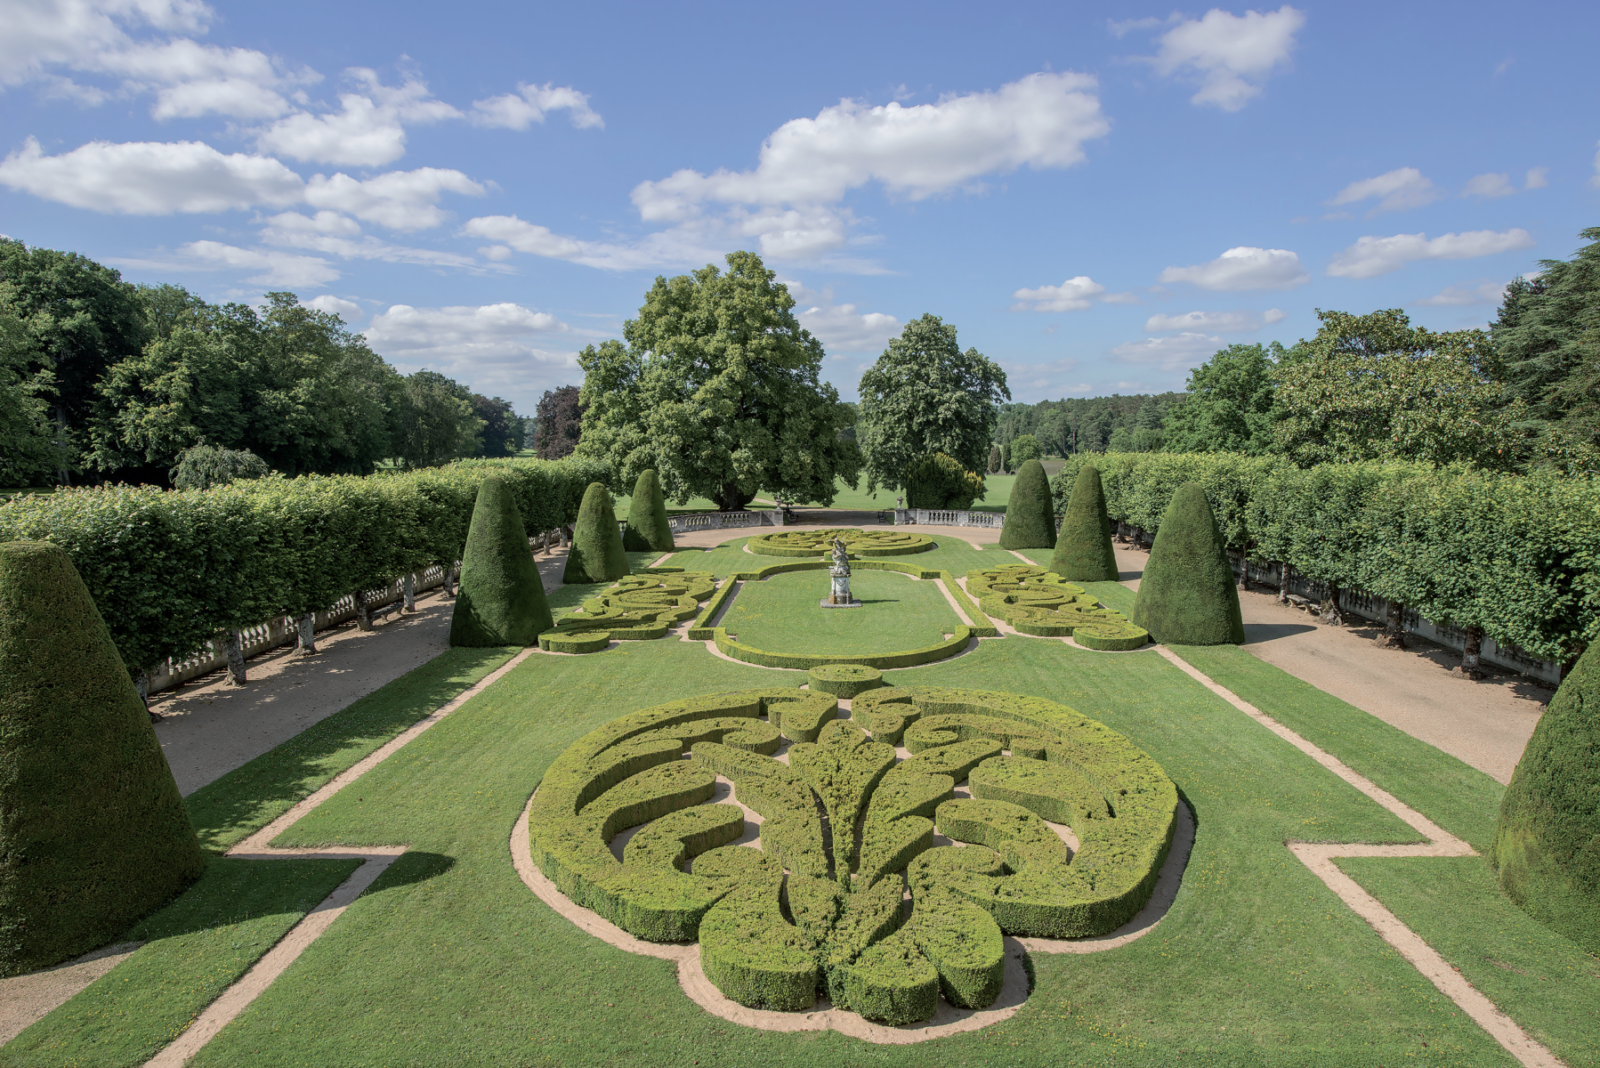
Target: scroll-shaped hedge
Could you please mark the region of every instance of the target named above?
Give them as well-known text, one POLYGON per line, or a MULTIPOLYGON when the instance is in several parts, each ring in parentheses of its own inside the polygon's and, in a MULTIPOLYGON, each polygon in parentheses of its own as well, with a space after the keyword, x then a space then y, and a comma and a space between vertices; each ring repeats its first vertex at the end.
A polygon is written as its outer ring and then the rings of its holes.
POLYGON ((903 555, 924 552, 933 549, 935 544, 931 537, 902 530, 879 530, 802 528, 771 533, 750 538, 746 546, 752 554, 772 556, 814 558, 831 553, 832 540, 837 537, 843 540, 851 557, 866 557, 903 555))
POLYGON ((625 577, 601 593, 584 601, 581 612, 569 614, 539 636, 539 646, 546 651, 575 653, 596 652, 607 648, 610 640, 652 640, 664 637, 673 626, 700 613, 700 602, 712 597, 716 589, 714 577, 708 572, 690 572, 661 567, 625 577))
POLYGON ((967 587, 986 614, 1005 620, 1021 633, 1049 637, 1073 637, 1077 643, 1092 650, 1122 651, 1140 648, 1149 641, 1149 632, 1132 624, 1120 613, 1104 607, 1084 589, 1043 568, 1021 565, 970 571, 966 577, 967 587))
POLYGON ((928 688, 883 688, 855 697, 853 720, 840 721, 833 698, 798 690, 745 691, 668 705, 627 716, 580 739, 552 765, 533 802, 529 832, 535 860, 565 893, 641 937, 656 940, 698 938, 705 975, 728 997, 750 1007, 804 1012, 822 991, 838 1006, 897 1025, 928 1018, 941 995, 954 1006, 982 1008, 998 997, 1004 975, 1003 934, 1070 937, 1107 933, 1129 920, 1147 901, 1170 844, 1176 817, 1177 789, 1151 759, 1114 731, 1052 702, 999 693, 928 688), (759 850, 729 844, 743 832, 743 817, 735 805, 699 803, 712 795, 716 777, 732 783, 734 799, 762 817, 759 850), (612 835, 642 822, 619 861, 606 843, 612 835), (987 848, 933 849, 935 822, 944 835, 987 848), (1075 854, 1052 823, 1070 825, 1080 844, 1075 854), (781 734, 791 740, 785 763, 772 759, 781 734), (909 916, 901 905, 903 871, 913 893, 909 916), (968 781, 973 798, 955 798, 954 787, 968 781), (915 755, 897 761, 894 746, 901 741, 915 755))

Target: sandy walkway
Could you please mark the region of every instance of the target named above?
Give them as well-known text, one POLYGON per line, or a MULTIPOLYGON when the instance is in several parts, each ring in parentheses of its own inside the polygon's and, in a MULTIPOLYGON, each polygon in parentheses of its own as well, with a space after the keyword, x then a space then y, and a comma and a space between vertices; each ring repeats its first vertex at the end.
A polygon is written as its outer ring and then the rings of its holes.
MULTIPOLYGON (((1459 664, 1459 654, 1411 636, 1411 650, 1383 650, 1374 643, 1382 627, 1354 617, 1348 626, 1325 626, 1305 612, 1277 604, 1275 591, 1268 589, 1240 594, 1248 651, 1261 659, 1449 754, 1507 784, 1552 692, 1520 676, 1497 672, 1475 682, 1450 670, 1459 664)), ((1119 579, 1135 590, 1149 554, 1118 545, 1119 579)))

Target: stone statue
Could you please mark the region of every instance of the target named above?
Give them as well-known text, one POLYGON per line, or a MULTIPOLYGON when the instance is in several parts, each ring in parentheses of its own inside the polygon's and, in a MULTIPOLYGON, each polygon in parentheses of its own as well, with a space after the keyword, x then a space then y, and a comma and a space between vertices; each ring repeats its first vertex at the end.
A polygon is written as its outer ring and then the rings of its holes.
POLYGON ((832 573, 837 574, 841 573, 846 575, 850 574, 847 549, 845 544, 841 537, 835 536, 832 541, 832 573))
POLYGON ((836 535, 832 540, 830 573, 832 585, 829 597, 820 602, 823 607, 861 607, 861 602, 855 599, 850 590, 850 577, 851 573, 846 546, 842 538, 836 535))

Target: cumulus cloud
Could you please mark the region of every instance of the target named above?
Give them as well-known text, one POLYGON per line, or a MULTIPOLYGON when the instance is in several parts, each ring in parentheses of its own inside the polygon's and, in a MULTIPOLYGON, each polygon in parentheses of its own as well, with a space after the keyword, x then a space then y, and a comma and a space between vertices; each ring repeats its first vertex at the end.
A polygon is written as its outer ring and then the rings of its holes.
POLYGON ((1307 21, 1304 13, 1287 5, 1274 12, 1260 13, 1250 9, 1242 17, 1214 8, 1198 20, 1182 20, 1159 38, 1159 51, 1153 61, 1156 71, 1163 76, 1180 75, 1200 82, 1192 103, 1236 112, 1262 91, 1262 84, 1273 72, 1288 65, 1297 34, 1307 21))
POLYGON ((1156 314, 1150 317, 1144 327, 1145 332, 1156 333, 1174 331, 1193 333, 1208 331, 1219 334, 1256 332, 1264 326, 1281 322, 1286 316, 1284 312, 1274 308, 1259 315, 1246 311, 1229 311, 1217 312, 1195 311, 1179 315, 1156 314))
POLYGON ((405 124, 426 124, 463 116, 458 109, 433 97, 425 82, 411 77, 398 87, 385 86, 375 71, 354 67, 345 74, 359 86, 360 91, 340 94, 340 111, 322 114, 301 111, 277 121, 257 134, 257 147, 265 152, 276 152, 301 161, 357 166, 379 166, 399 158, 406 150, 405 124))
POLYGON ((328 178, 316 174, 307 184, 305 199, 313 207, 333 209, 400 231, 413 231, 435 227, 446 221, 450 215, 437 206, 438 199, 446 192, 472 196, 483 196, 487 189, 460 171, 427 167, 409 171, 393 171, 365 180, 358 180, 341 173, 328 178))
POLYGON ((1077 276, 1067 279, 1059 285, 1049 285, 1033 289, 1025 288, 1016 290, 1012 295, 1017 302, 1010 307, 1012 311, 1062 312, 1088 309, 1096 297, 1103 299, 1107 287, 1094 281, 1088 276, 1077 276))
POLYGON ((1279 249, 1266 249, 1246 246, 1231 248, 1215 259, 1206 263, 1185 267, 1168 267, 1160 274, 1159 281, 1164 284, 1185 282, 1206 290, 1221 291, 1236 291, 1258 289, 1288 289, 1310 280, 1296 252, 1279 249))
POLYGON ((473 102, 471 118, 475 125, 523 130, 535 123, 543 123, 548 112, 566 110, 572 125, 579 128, 603 128, 604 120, 589 105, 589 96, 570 87, 560 87, 547 83, 543 85, 518 84, 517 93, 501 95, 473 102))
POLYGON ((1358 279, 1370 278, 1389 273, 1415 261, 1468 259, 1531 247, 1535 242, 1526 229, 1514 228, 1503 232, 1485 230, 1445 234, 1430 240, 1424 233, 1395 235, 1388 237, 1366 236, 1334 256, 1327 272, 1330 276, 1358 279))
POLYGON ((1549 167, 1535 167, 1526 172, 1524 188, 1530 190, 1545 188, 1548 184, 1547 176, 1549 167))
POLYGON ((1406 166, 1372 178, 1350 183, 1331 200, 1330 204, 1337 207, 1376 198, 1379 203, 1369 212, 1369 217, 1385 211, 1396 211, 1423 206, 1437 199, 1440 195, 1433 182, 1415 168, 1406 166))
POLYGON ((722 259, 722 246, 707 240, 693 227, 679 227, 647 236, 634 244, 587 241, 556 234, 546 227, 529 223, 514 215, 480 217, 469 220, 463 227, 463 233, 495 242, 484 254, 491 259, 502 259, 492 251, 497 246, 532 255, 570 261, 593 267, 614 270, 630 270, 662 266, 699 266, 722 259))
POLYGON ((6 32, 0 36, 0 84, 19 84, 37 76, 51 65, 77 66, 92 61, 95 56, 127 46, 129 39, 127 29, 153 29, 171 32, 204 32, 214 14, 209 7, 197 0, 62 0, 53 2, 12 0, 4 6, 6 32))
POLYGON ((325 294, 300 303, 315 310, 337 315, 347 323, 353 322, 365 313, 358 303, 331 295, 325 294))
POLYGON ((1484 199, 1496 198, 1515 194, 1517 190, 1510 181, 1508 175, 1503 173, 1486 173, 1474 177, 1466 183, 1462 195, 1484 199))
POLYGON ((830 354, 838 352, 877 352, 885 348, 889 339, 900 333, 901 325, 897 317, 881 312, 861 312, 854 303, 835 304, 833 290, 813 291, 798 283, 788 282, 788 287, 796 302, 796 315, 802 325, 820 340, 830 354))
POLYGON ((301 200, 304 186, 300 177, 276 159, 259 155, 225 154, 201 142, 136 142, 116 144, 96 141, 57 156, 45 156, 37 140, 30 138, 0 164, 0 184, 68 205, 102 212, 145 215, 214 212, 258 206, 285 206, 301 200))
POLYGON ((1416 306, 1465 306, 1491 304, 1498 305, 1504 298, 1506 282, 1484 281, 1480 283, 1449 286, 1435 295, 1415 302, 1416 306))
POLYGON ((340 277, 340 270, 323 258, 268 250, 248 249, 208 240, 185 244, 179 250, 179 261, 171 266, 180 269, 214 270, 218 269, 249 270, 261 272, 246 279, 250 283, 263 286, 297 288, 322 286, 340 277))
POLYGON ((470 256, 437 250, 409 247, 386 242, 362 233, 358 223, 333 211, 320 211, 311 217, 288 211, 271 217, 261 231, 261 240, 271 245, 319 252, 345 258, 438 267, 473 268, 478 266, 470 256))
POLYGON ((1202 363, 1226 344, 1222 337, 1193 332, 1186 332, 1175 335, 1126 342, 1111 349, 1112 354, 1121 362, 1154 365, 1164 372, 1171 373, 1192 368, 1202 363))
POLYGON ((531 413, 543 390, 568 383, 576 369, 575 353, 549 348, 551 339, 564 333, 570 328, 553 315, 512 303, 500 303, 482 306, 452 306, 433 308, 395 305, 374 316, 364 334, 370 346, 406 372, 426 367, 461 381, 470 381, 476 391, 508 397, 518 409, 531 413))

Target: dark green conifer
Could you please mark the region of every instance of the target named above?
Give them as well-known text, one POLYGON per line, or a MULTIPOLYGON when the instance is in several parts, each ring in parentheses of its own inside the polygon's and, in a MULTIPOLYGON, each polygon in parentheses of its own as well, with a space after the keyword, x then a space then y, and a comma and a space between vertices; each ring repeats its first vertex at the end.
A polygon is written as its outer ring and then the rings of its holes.
POLYGON ((147 713, 106 626, 72 562, 61 548, 45 542, 0 542, 0 976, 42 968, 107 943, 198 877, 206 861, 147 713))
POLYGON ((1191 482, 1178 488, 1161 522, 1140 586, 1130 621, 1150 632, 1154 640, 1168 644, 1207 645, 1243 643, 1244 635, 1240 606, 1234 577, 1213 512, 1201 486, 1191 482))
POLYGON ((489 477, 480 484, 463 556, 459 587, 452 618, 450 644, 455 647, 522 646, 536 645, 538 634, 553 627, 553 619, 513 491, 498 477, 489 477))
POLYGON ((1574 941, 1591 953, 1600 954, 1600 760, 1600 647, 1590 646, 1562 683, 1536 727, 1503 797, 1490 858, 1503 889, 1528 914, 1574 941))
POLYGON ((629 551, 672 552, 675 546, 666 511, 665 503, 657 472, 653 469, 645 469, 637 479, 631 500, 629 516, 623 538, 624 548, 629 551))
POLYGON ((1076 477, 1049 569, 1070 581, 1116 581, 1118 573, 1101 479, 1098 470, 1091 464, 1085 464, 1076 477))
POLYGON ((610 583, 631 573, 615 514, 614 502, 603 483, 595 482, 588 486, 582 501, 564 574, 564 582, 570 584, 610 583))
POLYGON ((1030 459, 1023 463, 1016 476, 1008 502, 999 544, 1006 549, 1054 548, 1056 541, 1054 503, 1047 476, 1039 459, 1030 459))

